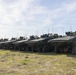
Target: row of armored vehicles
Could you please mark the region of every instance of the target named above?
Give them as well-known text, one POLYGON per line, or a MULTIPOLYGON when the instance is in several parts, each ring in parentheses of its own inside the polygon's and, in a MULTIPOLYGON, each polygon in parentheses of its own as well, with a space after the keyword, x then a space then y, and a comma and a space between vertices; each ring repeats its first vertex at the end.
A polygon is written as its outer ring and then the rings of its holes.
POLYGON ((63 53, 69 53, 76 54, 76 37, 74 36, 69 36, 71 35, 67 36, 60 36, 56 34, 52 35, 48 34, 46 35, 42 35, 39 39, 39 37, 34 38, 32 35, 32 38, 28 39, 22 39, 20 40, 14 39, 7 41, 7 40, 3 42, 0 42, 0 49, 6 49, 9 50, 7 49, 12 50, 19 50, 31 52, 43 52, 47 53, 48 52, 63 53))

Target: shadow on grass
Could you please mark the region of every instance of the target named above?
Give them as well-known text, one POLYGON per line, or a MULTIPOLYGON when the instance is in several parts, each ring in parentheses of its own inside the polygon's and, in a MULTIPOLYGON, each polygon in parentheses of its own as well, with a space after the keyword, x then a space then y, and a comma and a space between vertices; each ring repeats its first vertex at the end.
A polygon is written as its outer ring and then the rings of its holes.
POLYGON ((66 55, 69 57, 76 58, 76 55, 68 54, 66 55))
MULTIPOLYGON (((59 53, 49 52, 45 53, 41 52, 34 52, 30 51, 26 52, 28 51, 16 50, 7 50, 9 51, 16 52, 27 53, 40 55, 55 55, 53 56, 62 55, 67 55, 67 57, 69 57, 76 58, 76 55, 72 55, 71 53, 59 53)), ((0 49, 1 50, 5 51, 5 49, 0 49)))
POLYGON ((51 52, 49 53, 37 53, 40 55, 52 55, 56 56, 61 55, 66 55, 68 57, 76 58, 76 55, 72 55, 71 53, 57 53, 51 52))

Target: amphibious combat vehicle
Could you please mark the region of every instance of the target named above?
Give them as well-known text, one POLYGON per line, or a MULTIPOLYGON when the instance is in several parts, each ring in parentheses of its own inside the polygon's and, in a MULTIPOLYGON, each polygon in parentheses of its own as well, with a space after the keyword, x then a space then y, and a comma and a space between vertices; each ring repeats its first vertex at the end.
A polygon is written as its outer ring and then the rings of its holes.
POLYGON ((7 40, 9 41, 0 42, 0 48, 3 49, 13 49, 14 48, 13 43, 14 42, 17 40, 7 40))
POLYGON ((66 37, 56 38, 48 41, 49 44, 50 42, 50 46, 51 44, 54 48, 54 52, 59 53, 67 53, 68 52, 69 53, 76 54, 76 46, 75 48, 76 42, 76 37, 74 36, 64 36, 66 37))
POLYGON ((42 38, 33 40, 27 42, 28 46, 26 49, 27 51, 40 52, 49 52, 50 50, 50 48, 48 44, 47 45, 48 38, 42 38))
POLYGON ((14 49, 15 50, 24 50, 22 51, 26 50, 27 45, 28 46, 25 42, 29 41, 27 40, 22 40, 14 42, 13 41, 14 49))
POLYGON ((17 41, 13 43, 14 47, 14 50, 21 50, 26 51, 27 46, 28 46, 26 42, 30 41, 30 40, 38 38, 37 36, 32 35, 32 37, 31 35, 29 39, 21 37, 20 37, 18 41, 17 39, 17 41))
POLYGON ((38 52, 51 52, 52 48, 50 45, 49 47, 48 40, 58 37, 57 33, 56 35, 48 34, 44 34, 42 35, 41 36, 41 37, 37 39, 33 40, 27 42, 28 46, 26 49, 27 51, 31 50, 29 51, 38 52))

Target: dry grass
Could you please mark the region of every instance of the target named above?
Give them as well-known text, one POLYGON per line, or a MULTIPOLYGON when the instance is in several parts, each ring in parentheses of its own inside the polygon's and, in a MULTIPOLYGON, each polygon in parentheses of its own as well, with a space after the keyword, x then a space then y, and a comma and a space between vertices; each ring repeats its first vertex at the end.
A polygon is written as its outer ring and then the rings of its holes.
POLYGON ((46 53, 48 54, 44 53, 46 54, 41 53, 43 54, 35 53, 31 53, 21 52, 17 52, 6 50, 0 50, 0 75, 76 75, 76 55, 64 54, 46 53))

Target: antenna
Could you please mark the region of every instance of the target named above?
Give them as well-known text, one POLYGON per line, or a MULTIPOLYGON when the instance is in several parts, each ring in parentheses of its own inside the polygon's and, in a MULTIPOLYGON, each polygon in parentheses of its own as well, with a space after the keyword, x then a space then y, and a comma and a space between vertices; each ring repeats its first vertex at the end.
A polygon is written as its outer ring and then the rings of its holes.
POLYGON ((18 32, 17 34, 17 40, 18 38, 18 32))
POLYGON ((26 33, 24 37, 26 38, 26 33))
POLYGON ((70 31, 72 31, 72 25, 70 25, 70 31))
POLYGON ((42 33, 43 35, 43 31, 42 29, 42 33))
POLYGON ((49 32, 49 27, 48 29, 48 34, 49 32))
POLYGON ((52 24, 52 32, 54 35, 54 28, 52 24))
POLYGON ((35 34, 33 35, 36 35, 36 31, 35 29, 35 34))
POLYGON ((62 27, 62 33, 64 36, 64 27, 62 27))
POLYGON ((57 28, 55 28, 55 33, 57 33, 57 28))
POLYGON ((38 34, 38 29, 37 31, 37 36, 38 34))

